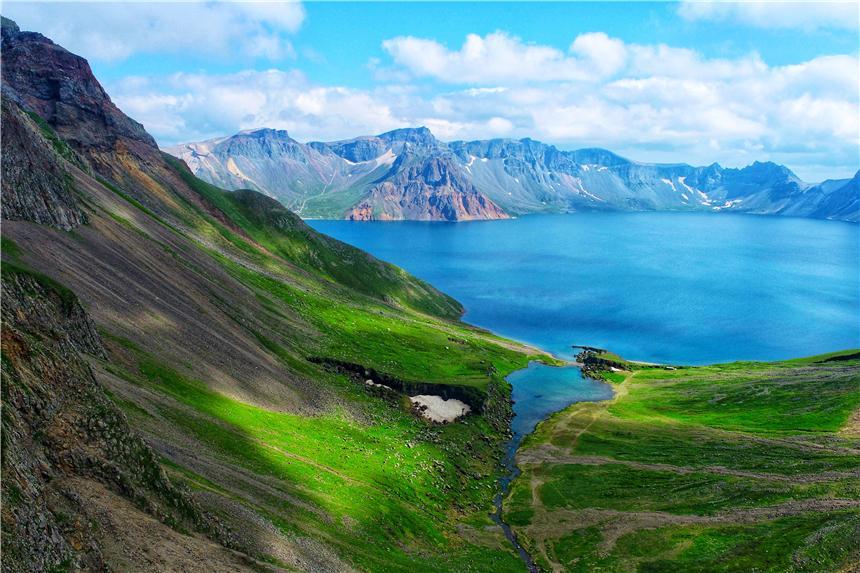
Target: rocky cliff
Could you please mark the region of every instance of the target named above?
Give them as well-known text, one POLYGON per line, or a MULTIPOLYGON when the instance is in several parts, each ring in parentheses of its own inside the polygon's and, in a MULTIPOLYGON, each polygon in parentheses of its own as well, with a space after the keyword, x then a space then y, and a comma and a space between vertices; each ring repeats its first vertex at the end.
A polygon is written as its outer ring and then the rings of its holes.
POLYGON ((451 221, 506 218, 507 214, 474 187, 458 162, 426 128, 397 130, 379 135, 329 143, 317 142, 303 144, 293 139, 283 130, 260 129, 240 133, 232 137, 182 145, 167 150, 187 162, 195 174, 215 184, 233 189, 250 188, 276 198, 300 214, 312 216, 321 213, 357 220, 388 220, 403 219, 451 221))
MULTIPOLYGON (((2 150, 2 184, 3 218, 11 220, 26 220, 66 230, 70 230, 88 221, 75 196, 72 178, 64 166, 64 161, 57 155, 56 150, 32 120, 38 116, 27 118, 22 110, 5 97, 5 92, 2 101, 2 150)), ((56 145, 62 149, 62 144, 57 141, 56 145)))
POLYGON ((2 28, 3 80, 5 96, 44 118, 63 139, 76 148, 88 150, 112 150, 123 144, 141 143, 149 147, 155 147, 155 142, 140 123, 130 119, 115 106, 94 76, 86 60, 62 48, 40 34, 33 32, 22 32, 14 22, 4 19, 2 28))
POLYGON ((459 221, 482 219, 503 219, 509 216, 483 194, 479 193, 461 168, 450 155, 436 154, 425 157, 415 157, 408 152, 400 155, 390 170, 396 174, 373 186, 362 201, 347 213, 346 217, 351 220, 426 220, 459 221))
POLYGON ((108 563, 116 563, 116 541, 108 527, 117 505, 127 504, 127 511, 166 529, 183 527, 206 532, 223 543, 232 544, 229 533, 182 492, 175 488, 162 470, 153 451, 130 428, 125 417, 107 395, 103 386, 96 380, 86 357, 105 358, 106 353, 94 324, 71 291, 44 276, 27 269, 10 260, 8 252, 4 254, 2 280, 3 362, 2 527, 4 539, 3 571, 26 573, 63 570, 108 570, 108 563), (106 507, 101 500, 114 500, 106 507))

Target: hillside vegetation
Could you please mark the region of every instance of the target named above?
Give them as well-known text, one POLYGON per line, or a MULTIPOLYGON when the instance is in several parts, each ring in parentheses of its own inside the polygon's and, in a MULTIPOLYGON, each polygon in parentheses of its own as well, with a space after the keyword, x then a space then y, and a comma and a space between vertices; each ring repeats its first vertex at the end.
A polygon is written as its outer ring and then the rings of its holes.
POLYGON ((238 569, 304 571, 407 571, 520 570, 521 562, 488 518, 511 411, 505 374, 526 364, 535 351, 459 322, 460 304, 400 269, 314 231, 272 199, 253 191, 227 192, 196 179, 182 162, 160 152, 141 126, 116 109, 83 60, 38 34, 23 31, 3 20, 3 311, 21 335, 3 337, 3 436, 16 447, 3 449, 3 535, 21 550, 3 552, 4 571, 74 570, 86 566, 126 571, 234 571, 238 569), (417 390, 466 400, 474 413, 451 425, 433 425, 412 411, 406 395, 417 390), (40 452, 38 462, 26 463, 26 451, 40 452), (44 386, 48 368, 56 391, 44 386))
POLYGON ((860 428, 856 414, 860 401, 860 352, 852 351, 778 363, 743 362, 700 367, 655 367, 629 362, 607 353, 592 354, 585 363, 613 384, 616 394, 612 401, 577 404, 541 423, 516 456, 522 474, 514 483, 504 505, 506 517, 541 565, 552 571, 795 572, 853 571, 860 563, 860 428))

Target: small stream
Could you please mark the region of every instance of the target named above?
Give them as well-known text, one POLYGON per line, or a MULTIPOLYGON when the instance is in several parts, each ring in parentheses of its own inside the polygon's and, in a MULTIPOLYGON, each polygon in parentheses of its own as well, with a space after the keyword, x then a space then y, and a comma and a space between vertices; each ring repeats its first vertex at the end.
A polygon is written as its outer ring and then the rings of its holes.
POLYGON ((527 551, 522 547, 511 528, 504 520, 502 509, 503 498, 507 495, 511 482, 521 473, 515 464, 515 454, 523 438, 532 431, 540 421, 576 402, 605 400, 612 397, 612 390, 609 385, 582 376, 580 369, 576 367, 554 367, 534 362, 528 368, 511 373, 507 378, 512 387, 513 410, 515 415, 512 424, 512 437, 506 447, 506 454, 504 460, 505 473, 500 479, 500 491, 494 499, 495 510, 491 517, 502 529, 506 537, 517 551, 530 573, 537 573, 539 569, 527 551))

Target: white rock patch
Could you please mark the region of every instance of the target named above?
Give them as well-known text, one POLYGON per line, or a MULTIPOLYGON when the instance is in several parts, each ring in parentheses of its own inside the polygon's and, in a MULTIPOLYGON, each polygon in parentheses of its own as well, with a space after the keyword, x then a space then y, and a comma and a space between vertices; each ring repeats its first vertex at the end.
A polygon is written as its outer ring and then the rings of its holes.
POLYGON ((384 388, 388 390, 393 390, 390 387, 385 385, 376 383, 369 379, 365 381, 365 385, 372 387, 384 388))
POLYGON ((470 406, 461 401, 456 399, 444 399, 440 396, 434 395, 418 395, 416 396, 411 396, 410 400, 417 408, 426 419, 436 422, 451 422, 467 414, 471 411, 470 406))

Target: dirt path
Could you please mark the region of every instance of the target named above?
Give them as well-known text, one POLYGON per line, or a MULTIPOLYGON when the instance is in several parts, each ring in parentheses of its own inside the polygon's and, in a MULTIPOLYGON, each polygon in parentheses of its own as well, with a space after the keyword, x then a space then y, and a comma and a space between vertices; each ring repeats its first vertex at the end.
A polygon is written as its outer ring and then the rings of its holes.
MULTIPOLYGON (((789 475, 754 471, 711 465, 698 467, 615 459, 605 456, 576 454, 580 439, 590 431, 594 425, 611 416, 608 408, 628 395, 635 372, 627 375, 624 381, 613 385, 615 395, 608 401, 580 404, 554 423, 544 443, 520 450, 515 459, 529 481, 533 514, 530 524, 522 529, 522 533, 534 544, 535 551, 555 573, 565 571, 565 565, 555 560, 553 548, 555 541, 574 531, 594 527, 601 531, 600 553, 608 554, 622 536, 646 529, 699 524, 712 525, 750 524, 809 513, 860 509, 860 500, 822 498, 791 501, 772 506, 728 509, 712 515, 681 514, 656 511, 623 511, 597 508, 548 510, 542 503, 540 489, 548 479, 545 471, 554 465, 618 465, 634 469, 684 474, 703 473, 792 484, 814 484, 843 479, 860 479, 860 469, 789 475)), ((837 443, 820 444, 802 439, 756 436, 733 431, 708 428, 732 441, 742 438, 751 443, 842 455, 856 454, 856 449, 847 444, 837 443)), ((857 410, 842 433, 846 437, 860 436, 860 410, 857 410)))
POLYGON ((661 512, 641 512, 591 508, 580 510, 559 509, 559 510, 536 512, 532 522, 526 529, 529 536, 537 540, 539 545, 544 546, 549 539, 558 539, 572 531, 596 526, 600 528, 603 535, 601 550, 608 552, 614 547, 616 541, 626 534, 645 529, 652 529, 669 526, 700 524, 714 525, 721 524, 750 524, 813 512, 827 512, 854 509, 860 509, 860 500, 846 499, 813 499, 792 501, 772 506, 724 511, 710 516, 661 512))
POLYGON ((844 427, 840 430, 840 434, 846 437, 855 438, 860 438, 860 408, 857 408, 849 418, 844 427))
MULTIPOLYGON (((523 466, 549 464, 588 465, 621 465, 635 469, 650 471, 663 471, 681 474, 700 473, 709 473, 737 477, 749 478, 790 483, 817 483, 849 478, 860 478, 860 468, 852 471, 839 472, 833 471, 810 474, 777 474, 739 470, 720 466, 681 466, 658 463, 648 463, 617 459, 601 456, 573 455, 560 448, 551 444, 543 444, 523 451, 517 458, 518 465, 523 466)), ((580 433, 586 431, 586 426, 580 433)))

